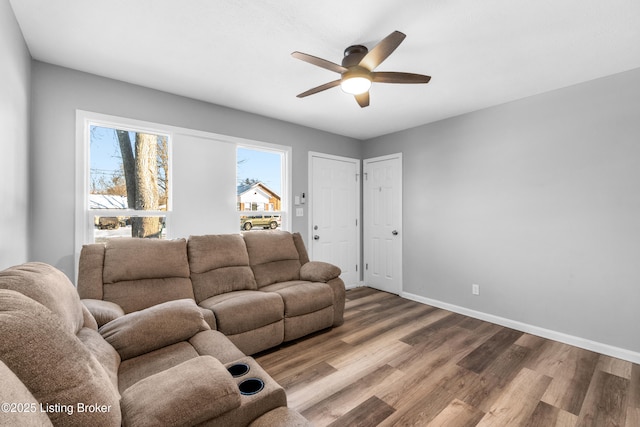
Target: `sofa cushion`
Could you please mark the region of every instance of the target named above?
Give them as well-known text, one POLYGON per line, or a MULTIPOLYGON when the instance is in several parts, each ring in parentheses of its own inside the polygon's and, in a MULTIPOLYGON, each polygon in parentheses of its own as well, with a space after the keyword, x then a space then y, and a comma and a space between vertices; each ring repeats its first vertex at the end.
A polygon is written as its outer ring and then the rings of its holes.
POLYGON ((0 387, 0 403, 14 405, 16 407, 3 408, 0 412, 0 426, 40 427, 45 426, 52 426, 51 422, 47 416, 46 412, 40 411, 40 404, 17 376, 0 360, 0 377, 2 380, 2 387, 0 387))
POLYGON ((49 417, 54 425, 81 426, 93 425, 110 426, 119 426, 121 422, 119 406, 119 396, 108 375, 97 360, 75 335, 70 332, 57 315, 41 304, 18 292, 2 289, 0 295, 0 358, 20 379, 42 405, 57 405, 68 410, 48 412, 49 417), (105 412, 78 411, 79 404, 90 405, 104 405, 105 412))
POLYGON ((245 243, 240 234, 190 236, 188 243, 188 256, 195 299, 198 303, 207 298, 224 293, 240 290, 256 290, 257 286, 253 273, 249 265, 249 259, 245 243))
POLYGON ((82 303, 88 310, 94 318, 96 323, 99 327, 117 318, 125 315, 124 310, 118 305, 110 301, 106 301, 93 299, 81 299, 82 303))
POLYGON ((140 311, 129 313, 106 324, 99 329, 100 334, 117 350, 123 360, 131 358, 190 338, 200 331, 208 330, 209 326, 205 321, 202 313, 193 300, 189 299, 183 299, 164 303, 140 311))
POLYGON ((216 330, 209 330, 207 331, 200 332, 192 337, 189 342, 200 355, 209 355, 214 357, 222 363, 228 363, 245 356, 229 339, 227 336, 216 330))
POLYGON ((250 263, 254 273, 258 288, 278 282, 298 280, 299 278, 301 264, 299 255, 291 233, 280 231, 251 231, 243 234, 249 255, 250 263))
POLYGON ((189 278, 189 268, 187 258, 186 239, 168 240, 146 239, 131 239, 109 239, 105 246, 105 253, 103 275, 103 283, 109 283, 145 279, 176 277, 189 278))
POLYGON ((183 341, 176 344, 164 347, 146 354, 122 361, 118 374, 118 387, 121 393, 139 381, 149 376, 156 374, 179 364, 183 362, 199 356, 198 352, 187 341, 183 341))
POLYGON ((0 272, 0 289, 12 289, 25 295, 43 305, 56 314, 63 323, 67 331, 75 335, 84 326, 84 315, 82 305, 75 288, 64 273, 48 264, 36 262, 31 262, 9 268, 0 272))
POLYGON ((122 400, 123 423, 127 426, 178 426, 195 425, 216 417, 240 406, 241 397, 235 382, 224 366, 217 360, 210 356, 199 356, 139 381, 124 392, 122 400))
POLYGON ((276 293, 281 296, 284 303, 284 308, 285 318, 298 316, 314 312, 333 305, 333 293, 330 287, 324 283, 300 281, 290 281, 288 282, 282 282, 263 287, 260 291, 276 293))
POLYGON ((189 276, 189 269, 185 239, 169 240, 145 239, 110 239, 105 246, 104 267, 102 272, 103 278, 103 294, 102 299, 116 303, 127 313, 140 310, 161 303, 177 299, 194 298, 192 285, 189 276))
POLYGON ((193 299, 193 291, 190 279, 186 278, 178 278, 173 277, 169 278, 144 279, 104 284, 104 300, 113 302, 122 308, 125 313, 137 311, 159 304, 169 301, 188 298, 193 299))
POLYGON ((276 346, 280 344, 284 341, 285 333, 285 320, 281 320, 262 327, 233 335, 228 335, 229 340, 246 355, 251 355, 276 346))
POLYGON ((256 329, 283 319, 284 307, 281 297, 277 294, 258 291, 236 291, 215 296, 202 301, 199 305, 213 311, 216 318, 218 330, 227 335, 232 335, 256 329))

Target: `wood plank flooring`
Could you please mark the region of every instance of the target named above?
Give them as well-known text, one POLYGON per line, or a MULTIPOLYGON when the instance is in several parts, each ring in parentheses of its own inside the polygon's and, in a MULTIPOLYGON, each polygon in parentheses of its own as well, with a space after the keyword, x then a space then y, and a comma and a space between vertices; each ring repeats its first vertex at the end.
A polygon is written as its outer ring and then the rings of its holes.
POLYGON ((561 427, 611 426, 640 427, 640 365, 634 364, 408 300, 368 288, 348 290, 344 325, 279 347, 254 357, 287 391, 289 406, 298 410, 316 426, 440 426, 453 427, 490 426, 561 427))

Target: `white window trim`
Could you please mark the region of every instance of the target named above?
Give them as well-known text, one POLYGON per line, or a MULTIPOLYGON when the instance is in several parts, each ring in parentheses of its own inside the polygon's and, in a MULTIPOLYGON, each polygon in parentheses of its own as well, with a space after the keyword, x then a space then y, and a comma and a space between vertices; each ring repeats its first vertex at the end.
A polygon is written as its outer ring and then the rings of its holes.
MULTIPOLYGON (((90 139, 90 127, 94 125, 111 128, 134 131, 143 131, 151 134, 164 135, 168 136, 169 164, 170 180, 172 175, 171 154, 171 149, 173 134, 172 129, 168 126, 132 119, 90 112, 77 109, 76 114, 76 209, 75 232, 75 267, 77 271, 80 252, 83 245, 91 242, 93 234, 93 215, 98 214, 109 214, 110 210, 88 210, 89 176, 90 149, 87 143, 90 139)), ((113 216, 166 216, 167 227, 170 223, 170 214, 172 203, 172 192, 170 186, 166 211, 155 210, 142 212, 134 209, 113 210, 113 216)))
MULTIPOLYGON (((93 218, 89 221, 90 213, 88 209, 89 174, 88 165, 90 150, 86 143, 89 139, 90 125, 92 124, 126 130, 139 131, 145 131, 154 134, 168 135, 169 141, 169 168, 170 180, 173 176, 172 161, 172 141, 175 134, 179 133, 216 140, 251 149, 283 152, 282 173, 284 182, 282 186, 281 204, 283 216, 281 229, 291 231, 292 220, 291 216, 292 208, 291 200, 292 188, 292 147, 208 132, 116 116, 82 110, 76 110, 76 143, 75 222, 74 267, 76 281, 78 270, 80 252, 83 245, 89 243, 89 236, 93 236, 93 218)), ((171 213, 173 197, 171 186, 168 195, 167 211, 144 211, 144 216, 166 216, 166 226, 170 230, 171 213)), ((140 216, 141 211, 129 210, 118 210, 119 216, 140 216)), ((256 214, 269 211, 251 211, 256 214)))

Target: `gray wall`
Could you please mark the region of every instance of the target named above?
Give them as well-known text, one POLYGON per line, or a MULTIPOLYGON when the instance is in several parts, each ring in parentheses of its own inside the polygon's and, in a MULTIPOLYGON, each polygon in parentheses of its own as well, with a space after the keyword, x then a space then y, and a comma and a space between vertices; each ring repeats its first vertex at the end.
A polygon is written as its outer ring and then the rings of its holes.
POLYGON ((640 69, 627 72, 367 141, 363 147, 363 159, 403 151, 404 292, 637 352, 640 352, 640 308, 640 102, 640 69), (480 284, 480 296, 471 295, 471 283, 480 284))
MULTIPOLYGON (((32 211, 30 247, 32 259, 49 263, 59 268, 72 278, 74 269, 75 163, 75 114, 78 109, 193 129, 289 146, 293 146, 293 195, 308 191, 308 151, 314 151, 359 158, 361 154, 360 141, 190 99, 40 62, 34 61, 32 67, 33 95, 31 177, 32 181, 31 194, 32 211)), ((305 206, 305 217, 293 218, 293 230, 306 233, 308 213, 305 206)))
POLYGON ((28 207, 29 179, 28 155, 29 151, 29 126, 31 58, 8 0, 0 0, 0 57, 2 61, 0 68, 0 218, 0 269, 24 262, 28 260, 28 231, 29 211, 28 207))

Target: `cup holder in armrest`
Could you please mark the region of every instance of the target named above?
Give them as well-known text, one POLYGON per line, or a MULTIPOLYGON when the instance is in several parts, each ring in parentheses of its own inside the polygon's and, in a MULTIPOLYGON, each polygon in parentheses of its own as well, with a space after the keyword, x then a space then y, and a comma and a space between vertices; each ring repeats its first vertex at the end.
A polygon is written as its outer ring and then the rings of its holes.
POLYGON ((242 395, 252 395, 256 394, 261 391, 264 387, 264 383, 261 379, 257 378, 249 378, 239 383, 239 389, 242 395))
POLYGON ((227 368, 228 371, 234 378, 242 376, 249 372, 250 368, 248 364, 244 363, 235 363, 227 368))

